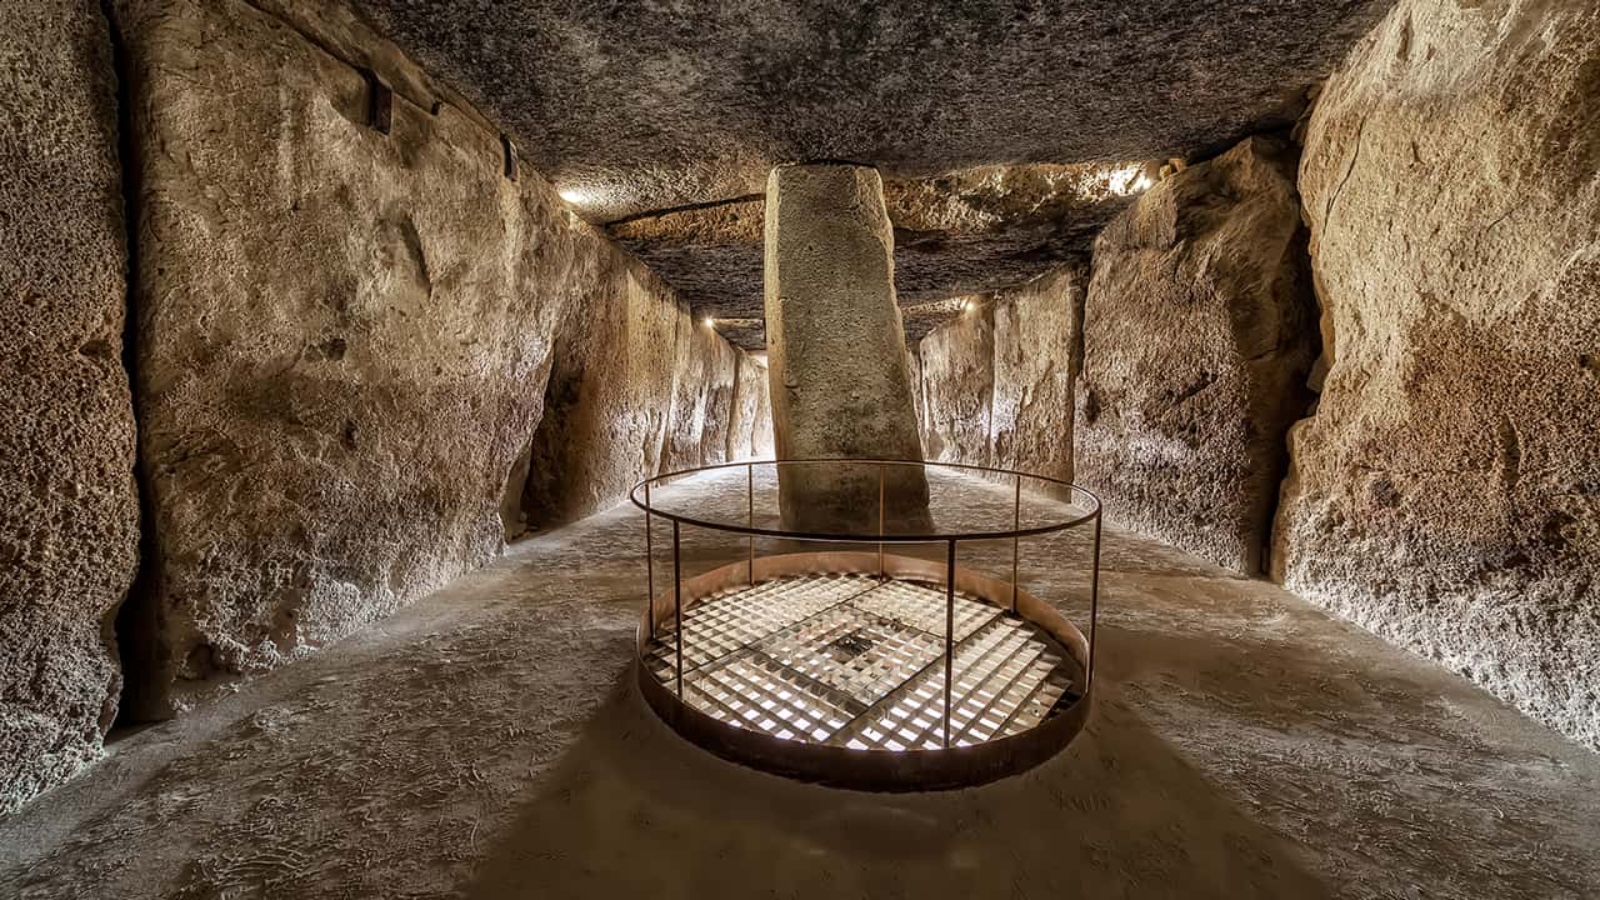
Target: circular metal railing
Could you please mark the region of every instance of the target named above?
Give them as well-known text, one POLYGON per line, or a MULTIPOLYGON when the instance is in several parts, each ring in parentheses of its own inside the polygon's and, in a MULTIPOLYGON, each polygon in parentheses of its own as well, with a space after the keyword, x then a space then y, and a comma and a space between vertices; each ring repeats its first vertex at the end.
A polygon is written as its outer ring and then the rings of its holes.
POLYGON ((639 680, 645 699, 675 730, 721 756, 801 778, 855 787, 897 789, 969 785, 1021 771, 1053 755, 1079 732, 1087 718, 1093 688, 1102 523, 1098 497, 1061 479, 1014 470, 963 464, 884 459, 804 459, 738 462, 671 472, 637 483, 629 497, 645 514, 648 600, 637 639, 639 680), (877 473, 876 528, 852 522, 835 529, 793 529, 756 520, 756 472, 770 470, 781 484, 787 468, 800 466, 851 467, 877 473), (953 477, 976 476, 987 484, 986 499, 1009 486, 1009 523, 972 527, 967 506, 962 521, 941 527, 937 502, 927 520, 890 528, 885 488, 894 471, 907 467, 953 477), (1092 530, 1086 632, 1020 584, 1021 541, 1075 529, 1092 530), (745 537, 742 559, 694 576, 684 574, 683 537, 686 528, 745 537), (744 515, 708 513, 692 478, 738 475, 744 469, 744 515), (1010 542, 1010 581, 956 564, 959 544, 1010 542), (1035 659, 1029 681, 1003 682, 977 671, 982 660, 1004 653, 1035 659), (671 585, 657 594, 654 536, 657 518, 671 524, 671 585), (943 564, 898 552, 913 545, 943 545, 943 564), (810 544, 872 546, 873 552, 795 552, 810 544), (996 693, 1003 690, 1030 696, 1013 710, 996 693), (879 660, 893 644, 901 671, 879 660), (697 508, 662 501, 668 482, 672 493, 697 508), (757 539, 784 551, 757 556, 757 539), (942 593, 943 628, 934 615, 942 593), (1025 497, 1034 514, 1024 523, 1025 497), (929 660, 940 637, 943 652, 929 660))

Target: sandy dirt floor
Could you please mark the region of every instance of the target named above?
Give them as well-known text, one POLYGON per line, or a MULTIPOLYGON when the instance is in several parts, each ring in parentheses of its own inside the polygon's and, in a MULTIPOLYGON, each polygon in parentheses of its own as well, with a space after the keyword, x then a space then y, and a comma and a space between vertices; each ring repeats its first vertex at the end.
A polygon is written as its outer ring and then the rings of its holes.
MULTIPOLYGON (((642 515, 629 505, 520 543, 495 565, 307 661, 253 681, 182 719, 119 736, 97 769, 0 823, 0 897, 43 898, 773 898, 1589 898, 1600 897, 1600 755, 1561 738, 1450 673, 1330 618, 1267 582, 1239 579, 1168 548, 1124 534, 1106 533, 1096 708, 1088 728, 1065 752, 1029 773, 975 789, 881 796, 796 783, 729 764, 686 744, 653 717, 632 688, 631 653, 645 575, 642 515)), ((1074 531, 1023 545, 1023 583, 1082 621, 1087 536, 1074 531)), ((1009 489, 962 481, 935 491, 942 525, 1008 511, 1009 489)), ((744 477, 682 483, 668 497, 729 514, 745 506, 744 477)), ((736 559, 743 549, 730 538, 685 534, 690 572, 736 559)), ((1009 574, 1010 544, 962 547, 962 564, 1009 574)))

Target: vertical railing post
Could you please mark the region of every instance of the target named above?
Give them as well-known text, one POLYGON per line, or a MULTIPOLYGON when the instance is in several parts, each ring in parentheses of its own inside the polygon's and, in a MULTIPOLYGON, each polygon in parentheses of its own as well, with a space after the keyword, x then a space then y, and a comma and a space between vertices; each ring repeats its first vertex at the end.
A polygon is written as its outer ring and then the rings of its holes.
POLYGON ((646 481, 644 485, 645 491, 645 512, 647 563, 647 613, 648 631, 650 639, 654 640, 656 636, 656 625, 654 613, 653 562, 653 551, 650 482, 646 481))
POLYGON ((681 561, 680 522, 673 520, 673 562, 675 627, 676 633, 676 670, 677 692, 680 701, 683 695, 683 652, 687 637, 683 628, 681 598, 681 561))
POLYGON ((1020 531, 1020 501, 1022 477, 1019 472, 1016 477, 1014 508, 1013 539, 1013 562, 1011 600, 1011 612, 1016 615, 1018 605, 1019 577, 1020 535, 1014 533, 1020 531))
POLYGON ((1095 523, 1091 577, 1091 616, 1089 632, 1089 646, 1086 682, 1086 690, 1093 685, 1094 673, 1100 566, 1101 548, 1102 512, 1097 509, 1095 515, 1095 523))
POLYGON ((879 487, 878 497, 879 501, 878 534, 880 540, 877 546, 879 575, 880 579, 885 577, 885 564, 884 545, 881 539, 885 533, 885 464, 881 461, 877 464, 879 487))
POLYGON ((947 750, 950 745, 950 726, 953 677, 953 629, 955 589, 956 541, 952 539, 948 543, 946 577, 947 598, 945 648, 944 706, 943 720, 944 746, 947 750))
POLYGON ((747 464, 747 499, 748 511, 747 524, 751 532, 748 536, 748 580, 752 586, 755 584, 754 575, 755 543, 753 509, 753 461, 747 464))

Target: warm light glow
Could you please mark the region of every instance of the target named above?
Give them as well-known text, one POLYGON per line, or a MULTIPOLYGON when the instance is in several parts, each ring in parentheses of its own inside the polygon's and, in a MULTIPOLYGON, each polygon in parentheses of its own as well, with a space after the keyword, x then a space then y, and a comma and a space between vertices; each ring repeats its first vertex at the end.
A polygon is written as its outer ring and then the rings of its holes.
POLYGON ((589 193, 581 189, 573 187, 560 188, 558 192, 561 198, 567 202, 576 205, 583 205, 590 202, 593 198, 589 193))
POLYGON ((977 307, 977 303, 972 300, 966 300, 963 305, 963 311, 969 313, 975 311, 977 307))
POLYGON ((716 320, 710 316, 706 316, 703 320, 704 325, 708 328, 715 328, 716 320))
POLYGON ((1116 195, 1127 196, 1143 192, 1153 185, 1153 181, 1146 172, 1144 165, 1132 164, 1113 169, 1108 173, 1107 182, 1110 191, 1116 195))

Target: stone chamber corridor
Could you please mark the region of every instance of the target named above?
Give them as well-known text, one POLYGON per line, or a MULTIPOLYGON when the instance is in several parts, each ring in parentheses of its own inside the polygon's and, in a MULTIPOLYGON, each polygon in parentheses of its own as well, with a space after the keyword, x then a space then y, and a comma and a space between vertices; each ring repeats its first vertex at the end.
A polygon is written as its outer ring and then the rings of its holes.
POLYGON ((1600 5, 1590 0, 1155 0, 523 0, 21 0, 0 5, 0 504, 0 900, 970 898, 1600 899, 1600 128, 1600 5))

